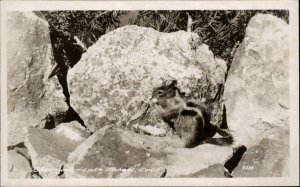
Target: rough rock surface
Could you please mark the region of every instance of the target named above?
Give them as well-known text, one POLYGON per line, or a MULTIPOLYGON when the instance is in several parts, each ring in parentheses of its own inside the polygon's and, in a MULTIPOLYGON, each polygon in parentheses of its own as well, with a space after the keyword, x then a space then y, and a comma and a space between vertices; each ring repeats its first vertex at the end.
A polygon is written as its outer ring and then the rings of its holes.
POLYGON ((231 68, 228 74, 228 78, 225 84, 225 105, 227 109, 227 120, 229 128, 234 136, 236 144, 244 144, 248 149, 233 174, 234 177, 261 177, 288 176, 289 160, 289 78, 288 66, 289 60, 288 38, 289 26, 282 20, 271 15, 266 15, 258 14, 252 18, 246 30, 246 36, 236 52, 231 68))
POLYGON ((289 177, 289 143, 288 138, 289 134, 285 134, 278 140, 263 139, 259 144, 252 147, 245 153, 240 163, 234 171, 233 173, 233 177, 289 177))
POLYGON ((81 129, 80 128, 80 124, 73 122, 69 124, 62 124, 52 130, 33 128, 29 127, 25 144, 28 149, 30 155, 32 160, 32 164, 34 168, 38 170, 40 174, 45 178, 52 178, 58 175, 60 167, 65 164, 70 153, 81 143, 90 135, 81 129))
POLYGON ((26 174, 31 171, 31 168, 28 159, 20 154, 18 154, 15 150, 12 150, 8 151, 8 177, 11 178, 25 178, 26 174))
POLYGON ((207 178, 224 178, 224 165, 222 164, 214 164, 204 169, 191 174, 183 175, 176 176, 179 178, 198 178, 202 177, 207 178))
MULTIPOLYGON (((178 136, 168 137, 155 137, 147 135, 138 134, 131 131, 109 126, 105 126, 91 136, 80 145, 69 155, 66 167, 66 178, 79 177, 92 178, 115 177, 159 177, 166 172, 165 177, 177 177, 181 175, 189 175, 201 171, 214 164, 223 165, 227 159, 232 155, 232 148, 228 146, 223 147, 205 144, 192 149, 182 148, 183 145, 178 136), (210 155, 214 155, 213 159, 210 155)), ((211 175, 219 176, 223 175, 223 168, 220 170, 215 170, 211 175)))
POLYGON ((18 12, 14 11, 7 14, 7 75, 8 101, 7 105, 8 109, 8 121, 7 125, 8 129, 8 145, 12 145, 24 141, 25 136, 23 127, 34 126, 48 114, 53 112, 56 110, 66 110, 67 106, 64 101, 64 97, 58 82, 55 78, 50 80, 47 79, 52 67, 52 56, 50 40, 49 36, 48 23, 35 15, 31 12, 18 12))
POLYGON ((237 142, 247 146, 256 145, 264 138, 278 139, 281 132, 289 128, 288 112, 289 104, 289 89, 288 56, 289 52, 288 45, 288 36, 289 28, 286 22, 278 18, 271 15, 266 15, 258 14, 251 19, 246 30, 246 35, 242 43, 235 54, 233 62, 228 74, 228 78, 225 85, 225 103, 227 110, 227 120, 229 128, 235 133, 235 138, 237 142))
MULTIPOLYGON (((226 70, 226 63, 219 59, 215 59, 212 53, 205 44, 198 47, 196 51, 192 50, 190 44, 190 39, 199 37, 193 34, 182 31, 171 33, 160 33, 150 28, 146 28, 135 26, 126 26, 108 33, 100 38, 97 43, 90 47, 75 67, 69 71, 69 83, 71 98, 71 104, 83 119, 89 128, 94 131, 108 124, 115 124, 119 125, 126 124, 143 113, 152 94, 153 89, 172 79, 177 79, 181 90, 186 92, 187 96, 197 100, 209 103, 215 102, 214 116, 213 118, 218 124, 222 111, 221 104, 218 104, 218 94, 224 81, 226 70)), ((151 120, 148 120, 146 124, 151 124, 151 120)))

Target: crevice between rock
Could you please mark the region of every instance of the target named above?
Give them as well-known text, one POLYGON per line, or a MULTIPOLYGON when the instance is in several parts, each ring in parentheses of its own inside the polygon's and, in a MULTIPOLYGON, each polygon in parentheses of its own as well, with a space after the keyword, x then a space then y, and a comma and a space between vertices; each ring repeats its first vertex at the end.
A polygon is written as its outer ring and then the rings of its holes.
POLYGON ((67 78, 68 73, 69 69, 75 66, 81 58, 83 53, 87 50, 80 44, 79 44, 75 37, 70 34, 57 29, 39 12, 38 13, 34 12, 48 22, 49 26, 51 43, 54 60, 56 63, 56 65, 53 69, 49 77, 57 76, 59 82, 62 88, 65 97, 65 101, 69 107, 67 111, 59 112, 53 114, 49 114, 45 117, 46 121, 44 128, 48 129, 52 129, 62 123, 67 123, 73 121, 78 121, 83 127, 87 129, 85 123, 78 113, 73 108, 70 103, 70 96, 68 83, 67 78))

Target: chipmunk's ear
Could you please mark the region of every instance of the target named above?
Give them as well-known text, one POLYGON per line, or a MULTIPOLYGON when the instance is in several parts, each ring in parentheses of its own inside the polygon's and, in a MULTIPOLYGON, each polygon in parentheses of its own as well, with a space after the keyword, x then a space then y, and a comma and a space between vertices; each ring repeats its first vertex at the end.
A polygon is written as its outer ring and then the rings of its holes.
POLYGON ((171 83, 171 85, 176 86, 177 84, 177 80, 173 80, 171 83))

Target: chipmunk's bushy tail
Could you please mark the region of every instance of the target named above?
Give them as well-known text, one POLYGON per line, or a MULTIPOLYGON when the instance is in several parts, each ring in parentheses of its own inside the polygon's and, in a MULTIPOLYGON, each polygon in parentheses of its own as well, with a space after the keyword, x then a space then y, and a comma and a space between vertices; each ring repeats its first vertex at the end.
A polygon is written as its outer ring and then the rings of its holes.
POLYGON ((205 143, 217 145, 221 146, 230 145, 234 142, 233 137, 231 136, 227 136, 229 137, 212 138, 207 138, 205 141, 205 143))

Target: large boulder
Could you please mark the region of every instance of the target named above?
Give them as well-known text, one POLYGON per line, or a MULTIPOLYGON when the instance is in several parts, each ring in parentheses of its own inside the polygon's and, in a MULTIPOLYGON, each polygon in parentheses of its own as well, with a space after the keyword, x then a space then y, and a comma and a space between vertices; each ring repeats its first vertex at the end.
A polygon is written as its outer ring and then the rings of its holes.
POLYGON ((289 153, 289 73, 288 69, 289 57, 288 39, 289 27, 285 21, 271 15, 258 14, 251 19, 247 28, 245 37, 238 49, 234 57, 233 62, 228 74, 228 78, 225 84, 225 90, 224 95, 227 112, 227 120, 229 128, 234 136, 236 144, 244 144, 248 149, 235 172, 234 176, 241 177, 260 177, 283 176, 287 175, 286 163, 288 163, 289 153))
POLYGON ((206 144, 190 149, 186 148, 182 148, 183 145, 178 136, 166 137, 157 137, 139 134, 131 131, 111 126, 105 126, 96 132, 75 149, 68 157, 68 162, 65 167, 66 169, 66 178, 111 178, 144 177, 149 178, 189 176, 198 173, 197 177, 205 177, 207 173, 206 170, 211 167, 218 169, 211 170, 210 176, 219 177, 224 175, 224 170, 223 166, 226 161, 232 154, 232 148, 229 146, 221 146, 206 144))
MULTIPOLYGON (((219 101, 219 95, 225 80, 224 79, 226 71, 226 63, 219 59, 215 59, 213 53, 209 50, 207 45, 201 45, 195 50, 190 46, 191 41, 199 37, 194 34, 181 31, 170 33, 161 33, 150 28, 146 28, 135 26, 126 26, 108 33, 100 38, 97 43, 90 47, 76 66, 69 71, 69 82, 71 98, 71 104, 83 119, 88 126, 94 131, 108 124, 115 124, 119 125, 126 124, 137 118, 144 112, 151 97, 154 88, 160 86, 164 83, 174 79, 178 80, 178 85, 180 89, 186 93, 187 97, 192 98, 205 103, 212 104, 213 122, 219 124, 222 114, 222 107, 219 101)), ((152 119, 154 114, 150 112, 149 119, 146 124, 156 124, 152 119)))
POLYGON ((7 36, 7 78, 8 100, 7 104, 8 112, 8 121, 7 125, 8 129, 8 144, 11 145, 24 141, 25 135, 24 127, 37 125, 47 114, 62 110, 65 111, 67 107, 61 88, 56 78, 49 80, 48 77, 53 66, 51 46, 49 34, 48 23, 31 12, 22 12, 12 11, 7 13, 7 36))
POLYGON ((288 65, 289 61, 288 57, 289 53, 288 37, 289 27, 287 23, 283 20, 271 15, 258 14, 251 19, 247 28, 245 37, 238 49, 234 57, 233 62, 228 74, 228 78, 225 85, 225 103, 227 110, 227 117, 228 125, 235 135, 236 142, 249 146, 258 144, 264 138, 277 139, 281 132, 289 128, 288 111, 289 113, 289 80, 288 65))
POLYGON ((65 123, 60 125, 54 129, 50 130, 29 127, 27 130, 28 131, 26 139, 25 144, 28 149, 32 162, 33 167, 39 171, 40 175, 46 178, 52 178, 56 177, 59 173, 61 167, 67 163, 67 159, 70 153, 88 137, 90 136, 81 125, 77 122, 72 122, 70 123, 65 123))

